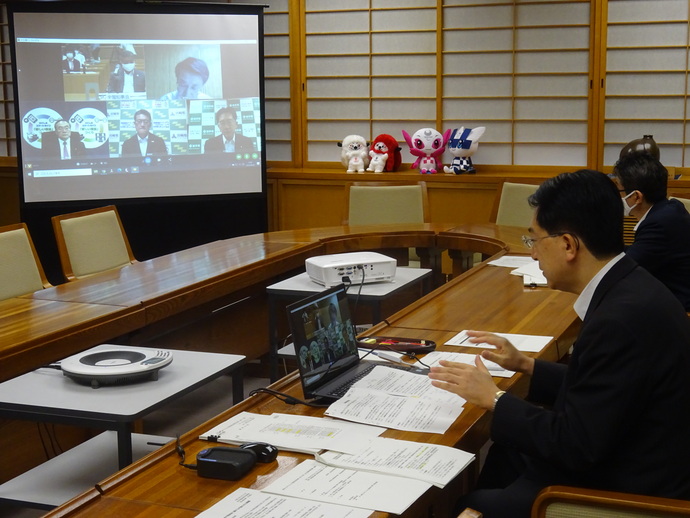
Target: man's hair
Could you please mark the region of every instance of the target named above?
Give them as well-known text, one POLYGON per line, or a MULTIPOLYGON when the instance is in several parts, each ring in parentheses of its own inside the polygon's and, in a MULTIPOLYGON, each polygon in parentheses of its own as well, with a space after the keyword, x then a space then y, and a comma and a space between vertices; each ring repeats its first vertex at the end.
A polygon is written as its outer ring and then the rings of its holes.
POLYGON ((623 235, 623 212, 620 195, 614 183, 602 172, 582 169, 572 173, 562 173, 543 182, 535 193, 528 198, 529 204, 537 210, 535 215, 538 225, 550 234, 566 232, 577 236, 595 258, 602 259, 616 255, 624 250, 623 235))
POLYGON ((145 115, 151 122, 152 118, 151 115, 149 111, 145 109, 140 109, 134 114, 133 119, 136 120, 137 115, 145 115))
POLYGON ((130 63, 135 62, 135 54, 130 51, 126 50, 120 53, 120 62, 123 63, 130 63))
POLYGON ((628 153, 621 157, 614 168, 614 173, 618 178, 627 195, 634 190, 639 190, 644 196, 647 201, 652 204, 659 202, 667 197, 668 171, 659 161, 647 152, 641 151, 628 153))
POLYGON ((71 125, 67 120, 63 119, 59 119, 55 121, 54 125, 54 129, 56 130, 59 123, 66 123, 71 130, 71 125))
POLYGON ((204 84, 208 80, 209 74, 209 70, 205 62, 199 58, 189 57, 176 64, 175 71, 176 77, 178 77, 182 71, 190 72, 198 75, 202 77, 204 84))
POLYGON ((235 121, 237 121, 237 115, 235 110, 231 107, 225 107, 218 110, 215 115, 215 122, 217 125, 222 114, 226 113, 230 114, 235 121))

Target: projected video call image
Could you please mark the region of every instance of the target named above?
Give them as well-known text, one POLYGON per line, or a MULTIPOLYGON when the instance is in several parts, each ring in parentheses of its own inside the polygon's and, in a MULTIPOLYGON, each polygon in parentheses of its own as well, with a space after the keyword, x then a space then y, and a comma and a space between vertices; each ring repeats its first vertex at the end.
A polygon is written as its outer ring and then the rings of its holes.
POLYGON ((183 20, 176 15, 154 15, 142 14, 138 17, 153 17, 145 35, 134 34, 147 24, 128 27, 127 17, 117 14, 90 14, 84 18, 102 25, 106 37, 80 38, 68 37, 56 42, 54 21, 44 30, 40 17, 25 13, 16 22, 18 81, 29 86, 19 93, 22 156, 26 201, 68 200, 77 186, 80 197, 105 198, 260 192, 262 188, 262 124, 257 24, 247 27, 247 18, 239 15, 220 17, 196 15, 204 24, 194 25, 197 35, 188 29, 169 31, 183 20), (114 32, 118 26, 123 38, 113 38, 108 32, 114 32), (169 39, 168 34, 184 34, 184 38, 169 39), (165 28, 166 38, 155 37, 165 28), (35 36, 45 30, 45 38, 35 36), (21 37, 22 31, 33 37, 21 37))

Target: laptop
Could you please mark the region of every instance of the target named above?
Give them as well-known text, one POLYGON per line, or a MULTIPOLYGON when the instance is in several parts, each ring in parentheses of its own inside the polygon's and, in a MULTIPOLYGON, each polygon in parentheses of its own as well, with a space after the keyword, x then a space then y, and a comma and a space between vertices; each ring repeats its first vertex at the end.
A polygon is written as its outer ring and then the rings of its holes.
MULTIPOLYGON (((345 285, 340 284, 287 306, 288 319, 292 333, 304 395, 308 399, 319 398, 338 399, 344 395, 352 384, 363 377, 377 365, 384 365, 378 362, 361 362, 358 353, 358 345, 349 309, 349 304, 345 285)), ((391 368, 399 368, 413 372, 420 372, 403 366, 385 365, 391 368)))

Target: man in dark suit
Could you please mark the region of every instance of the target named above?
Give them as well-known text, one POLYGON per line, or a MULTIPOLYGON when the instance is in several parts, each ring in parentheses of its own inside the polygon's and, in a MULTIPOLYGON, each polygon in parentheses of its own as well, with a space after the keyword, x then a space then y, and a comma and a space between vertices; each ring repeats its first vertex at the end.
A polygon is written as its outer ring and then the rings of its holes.
POLYGON ((107 88, 107 92, 114 93, 124 93, 145 92, 145 75, 144 71, 135 68, 135 55, 129 51, 123 51, 121 54, 121 63, 117 65, 115 71, 111 74, 107 88))
POLYGON ((252 139, 246 137, 240 133, 236 132, 237 126, 237 116, 235 110, 229 106, 218 110, 215 115, 215 121, 221 132, 221 134, 206 141, 204 145, 204 153, 223 152, 251 152, 255 150, 252 139))
POLYGON ((614 169, 614 179, 623 197, 624 211, 638 220, 635 230, 635 238, 633 244, 626 248, 626 254, 664 283, 672 291, 685 307, 686 311, 690 311, 690 215, 683 204, 677 200, 668 200, 667 195, 668 171, 657 159, 645 152, 626 153, 619 161, 614 169))
POLYGON ((144 109, 140 109, 135 113, 134 118, 135 128, 137 133, 122 143, 122 156, 167 156, 168 152, 164 140, 150 132, 151 124, 151 115, 149 111, 144 109))
POLYGON ((86 154, 86 149, 81 136, 78 132, 72 132, 70 124, 68 121, 61 119, 55 122, 53 132, 44 132, 41 137, 41 152, 43 157, 47 159, 54 159, 69 160, 85 156, 86 154))
POLYGON ((490 432, 493 442, 475 490, 459 500, 459 509, 469 507, 483 513, 485 518, 527 518, 538 491, 547 486, 559 484, 685 499, 690 497, 690 449, 685 446, 690 432, 690 391, 687 387, 687 373, 690 368, 690 320, 674 295, 658 280, 623 253, 622 227, 623 215, 616 186, 602 173, 584 170, 548 178, 528 200, 535 209, 529 236, 524 238, 551 287, 580 295, 573 306, 583 322, 567 365, 534 359, 520 352, 505 339, 489 332, 469 331, 471 342, 494 345, 479 355, 474 366, 445 361, 430 370, 433 385, 459 395, 472 404, 494 412, 490 432), (505 368, 531 376, 528 400, 498 390, 481 359, 493 360, 505 368))

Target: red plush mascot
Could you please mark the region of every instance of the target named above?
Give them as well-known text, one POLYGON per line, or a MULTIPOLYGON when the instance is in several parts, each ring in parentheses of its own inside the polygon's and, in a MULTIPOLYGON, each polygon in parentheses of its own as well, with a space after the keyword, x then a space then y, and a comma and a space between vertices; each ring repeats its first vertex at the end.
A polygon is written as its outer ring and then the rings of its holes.
POLYGON ((400 166, 402 161, 401 150, 396 139, 392 136, 388 134, 380 134, 371 142, 369 151, 370 161, 367 170, 377 173, 397 171, 400 166))

